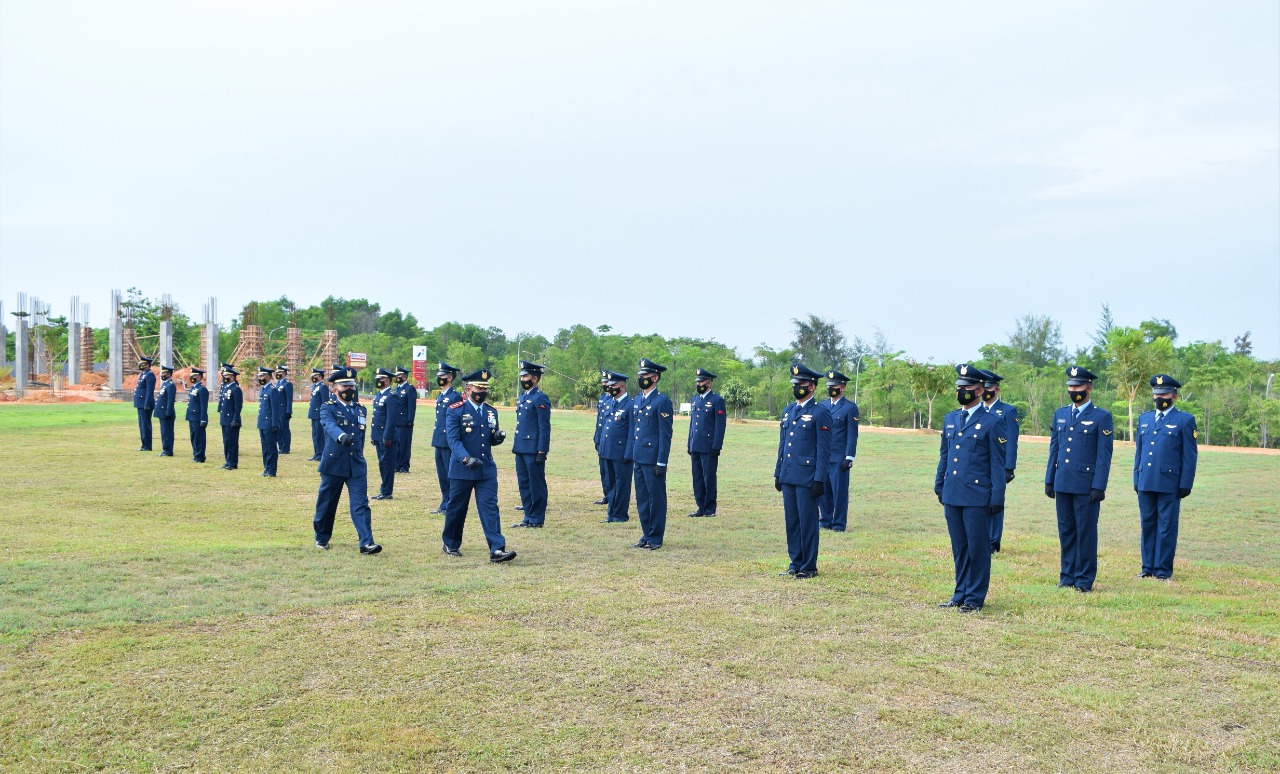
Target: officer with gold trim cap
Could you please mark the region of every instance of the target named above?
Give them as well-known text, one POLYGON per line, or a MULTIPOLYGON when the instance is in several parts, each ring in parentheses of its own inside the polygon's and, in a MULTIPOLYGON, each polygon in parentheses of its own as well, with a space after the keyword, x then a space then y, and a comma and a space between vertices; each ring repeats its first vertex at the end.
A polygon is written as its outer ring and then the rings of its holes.
POLYGON ((1134 488, 1138 498, 1141 532, 1141 578, 1154 577, 1164 581, 1171 580, 1177 541, 1181 501, 1192 493, 1198 460, 1198 434, 1195 417, 1175 406, 1182 384, 1168 374, 1156 374, 1151 379, 1153 409, 1140 415, 1135 441, 1134 488))
POLYGON ((496 464, 492 448, 503 443, 507 434, 500 428, 497 411, 487 403, 491 373, 485 368, 463 376, 466 395, 449 406, 446 421, 446 433, 451 452, 449 477, 450 493, 442 533, 443 552, 450 556, 461 556, 460 550, 467 513, 473 494, 489 550, 490 563, 508 562, 516 557, 516 551, 508 551, 501 530, 498 496, 496 464))
POLYGON ((320 478, 314 521, 315 544, 318 549, 328 549, 338 505, 344 486, 348 494, 351 518, 357 533, 360 554, 378 554, 383 548, 374 541, 371 525, 371 511, 367 494, 367 464, 363 451, 367 427, 366 407, 357 402, 356 369, 340 365, 330 374, 328 381, 333 385, 331 398, 322 406, 321 419, 325 436, 325 444, 318 469, 320 478))

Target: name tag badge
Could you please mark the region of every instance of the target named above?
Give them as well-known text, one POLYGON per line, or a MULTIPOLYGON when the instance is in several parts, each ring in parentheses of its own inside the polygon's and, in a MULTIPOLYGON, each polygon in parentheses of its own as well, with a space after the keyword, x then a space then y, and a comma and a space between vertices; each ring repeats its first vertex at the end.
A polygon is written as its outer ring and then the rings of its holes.
POLYGON ((366 423, 366 418, 363 416, 359 416, 358 419, 358 424, 363 427, 366 423))

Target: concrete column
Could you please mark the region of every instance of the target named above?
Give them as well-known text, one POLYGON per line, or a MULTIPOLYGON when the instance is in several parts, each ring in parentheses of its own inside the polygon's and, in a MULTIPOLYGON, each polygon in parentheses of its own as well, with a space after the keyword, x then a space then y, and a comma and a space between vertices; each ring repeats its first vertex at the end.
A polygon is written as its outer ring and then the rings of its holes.
POLYGON ((109 363, 108 374, 109 378, 108 385, 111 391, 118 392, 122 389, 123 377, 123 338, 124 334, 123 321, 118 317, 113 317, 110 322, 109 337, 109 363))
MULTIPOLYGON (((8 330, 1 320, 0 322, 0 368, 4 368, 8 365, 7 356, 7 340, 8 330)), ((0 307, 0 314, 4 313, 2 307, 0 307)))
POLYGON ((173 361, 173 330, 171 320, 162 320, 160 323, 159 334, 159 354, 160 362, 156 365, 169 366, 174 366, 173 361))
POLYGON ((80 345, 82 324, 76 322, 71 322, 68 329, 67 366, 67 383, 71 385, 80 385, 80 376, 83 369, 81 362, 81 349, 80 345))
POLYGON ((221 365, 219 348, 218 325, 214 322, 210 322, 205 325, 206 351, 204 355, 207 363, 206 369, 210 374, 214 374, 221 365))
POLYGON ((15 330, 16 337, 14 374, 16 391, 19 396, 23 395, 28 384, 30 359, 28 355, 29 341, 28 329, 25 319, 20 319, 17 324, 15 330))

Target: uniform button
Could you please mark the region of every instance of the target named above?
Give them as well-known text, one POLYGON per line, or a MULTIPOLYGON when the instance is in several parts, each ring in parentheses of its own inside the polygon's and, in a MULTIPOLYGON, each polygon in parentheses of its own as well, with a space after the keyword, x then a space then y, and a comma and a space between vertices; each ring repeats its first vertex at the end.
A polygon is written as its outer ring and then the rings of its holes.
POLYGON ((958 471, 953 470, 952 473, 952 475, 957 475, 958 473, 958 471))
POLYGON ((955 448, 958 449, 962 448, 961 447, 960 444, 957 444, 955 448))
POLYGON ((789 458, 792 456, 788 453, 786 456, 789 458))
POLYGON ((1068 437, 1068 441, 1072 441, 1073 439, 1072 437, 1068 437))
POLYGON ((1069 459, 1065 459, 1067 460, 1064 460, 1064 464, 1065 464, 1069 463, 1069 459))
POLYGON ((1149 452, 1149 456, 1153 456, 1154 453, 1153 452, 1149 452))
POLYGON ((980 482, 979 480, 975 480, 974 484, 979 484, 980 482))
POLYGON ((1066 452, 1070 452, 1072 450, 1068 447, 1066 450, 1066 452))
POLYGON ((958 458, 953 458, 953 462, 958 462, 958 458))
POLYGON ((1149 462, 1148 464, 1148 468, 1149 467, 1153 464, 1149 462))

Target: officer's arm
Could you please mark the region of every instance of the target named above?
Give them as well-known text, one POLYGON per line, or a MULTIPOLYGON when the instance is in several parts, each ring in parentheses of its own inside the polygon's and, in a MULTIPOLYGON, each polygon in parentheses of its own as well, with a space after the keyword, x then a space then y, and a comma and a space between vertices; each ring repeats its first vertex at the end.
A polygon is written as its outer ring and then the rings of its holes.
POLYGON ((537 414, 537 423, 539 434, 539 440, 537 451, 548 454, 551 440, 551 409, 549 397, 543 392, 535 402, 535 410, 537 414))
POLYGON ((1008 418, 1009 425, 1007 429, 1009 433, 1005 451, 1006 457, 1005 463, 1008 470, 1012 470, 1016 469, 1020 431, 1020 424, 1018 410, 1011 406, 1008 418))
POLYGON ((815 481, 824 480, 828 462, 831 456, 832 434, 831 428, 833 421, 829 408, 823 404, 819 404, 815 419, 817 426, 817 452, 814 469, 815 481))
POLYGON ((1047 485, 1053 484, 1058 443, 1058 434, 1057 412, 1051 417, 1051 425, 1049 429, 1049 447, 1045 479, 1044 483, 1047 485))
POLYGON ((720 450, 723 446, 727 419, 725 403, 721 397, 717 395, 714 402, 714 411, 715 427, 712 442, 712 450, 720 450))
POLYGON ((1138 422, 1138 427, 1135 431, 1136 435, 1134 439, 1135 441, 1133 472, 1133 485, 1136 492, 1139 479, 1139 468, 1142 454, 1141 427, 1142 419, 1146 413, 1139 415, 1138 422))
POLYGON ((1188 422, 1184 424, 1182 435, 1182 464, 1179 488, 1189 490, 1193 488, 1198 460, 1197 426, 1193 416, 1187 411, 1188 422))
POLYGON ((206 388, 202 395, 202 400, 199 400, 199 421, 207 424, 209 420, 208 412, 210 396, 206 388))
POLYGON ((1006 454, 1007 436, 1003 435, 1007 431, 1006 422, 1001 421, 987 435, 989 459, 989 475, 991 482, 991 501, 988 505, 1000 505, 1005 502, 1006 486, 1006 454), (1004 443, 1000 443, 1002 438, 1006 439, 1004 443))
POLYGON ((847 419, 848 423, 847 430, 845 456, 846 459, 852 459, 856 457, 858 439, 859 423, 859 410, 856 404, 851 404, 847 419))
POLYGON ((325 437, 337 443, 338 439, 345 431, 338 426, 337 421, 337 412, 336 405, 331 403, 327 403, 321 407, 320 414, 320 418, 323 431, 325 437))
POLYGON ((1112 416, 1108 411, 1099 422, 1099 436, 1097 440, 1097 455, 1092 488, 1105 491, 1108 482, 1113 450, 1113 420, 1112 416))
POLYGON ((406 408, 406 415, 409 423, 414 423, 416 419, 417 401, 418 395, 416 385, 410 380, 405 383, 407 388, 405 392, 406 408))
MULTIPOLYGON (((637 418, 630 415, 625 436, 626 440, 624 445, 623 460, 633 460, 634 433, 636 428, 637 418)), ((625 408, 629 415, 633 413, 631 404, 625 408)))
POLYGON ((454 460, 460 461, 471 456, 462 443, 461 411, 447 410, 446 415, 446 434, 447 442, 454 460))
MULTIPOLYGON (((780 476, 785 445, 786 433, 786 429, 781 418, 779 424, 779 435, 777 459, 774 472, 774 479, 780 476)), ((783 408, 783 418, 786 415, 787 409, 783 408)))
POLYGON ((658 421, 659 439, 657 464, 664 466, 668 463, 673 430, 673 411, 671 401, 665 396, 656 408, 659 413, 658 421))
POLYGON ((243 405, 243 390, 232 390, 233 417, 233 424, 240 424, 243 405))

